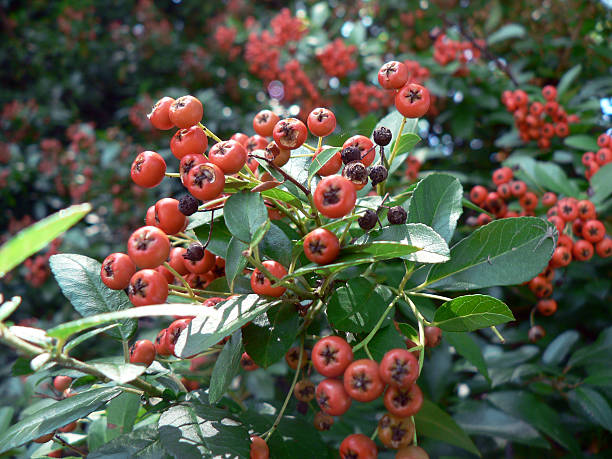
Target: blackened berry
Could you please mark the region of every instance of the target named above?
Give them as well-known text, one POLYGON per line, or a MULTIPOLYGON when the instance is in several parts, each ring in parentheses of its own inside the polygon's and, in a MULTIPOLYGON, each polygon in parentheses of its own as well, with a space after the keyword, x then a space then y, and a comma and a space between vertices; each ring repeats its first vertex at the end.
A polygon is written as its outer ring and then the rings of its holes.
POLYGON ((189 194, 188 194, 179 199, 178 209, 181 213, 187 216, 194 214, 198 210, 199 202, 196 198, 189 194))
POLYGON ((358 218, 358 224, 363 230, 367 231, 373 228, 376 224, 378 220, 378 217, 376 212, 372 210, 368 209, 362 216, 358 218))
POLYGON ((386 180, 388 176, 388 172, 386 168, 382 165, 378 165, 370 168, 369 176, 372 182, 372 186, 375 186, 380 183, 386 180))
POLYGON ((407 212, 400 206, 394 206, 389 209, 387 216, 387 218, 390 224, 405 224, 407 217, 407 212))
POLYGON ((341 153, 342 160, 344 164, 347 164, 353 161, 359 161, 361 158, 361 152, 359 148, 355 146, 351 146, 344 148, 341 153))
POLYGON ((387 128, 382 126, 373 131, 373 136, 374 141, 377 145, 384 146, 389 144, 392 138, 392 132, 387 128))
POLYGON ((188 260, 195 262, 201 260, 204 256, 205 250, 202 244, 196 242, 189 245, 183 257, 188 260))
POLYGON ((368 174, 367 169, 365 165, 359 161, 353 161, 348 163, 343 170, 342 175, 347 178, 352 182, 356 184, 363 185, 367 183, 368 179, 368 174))

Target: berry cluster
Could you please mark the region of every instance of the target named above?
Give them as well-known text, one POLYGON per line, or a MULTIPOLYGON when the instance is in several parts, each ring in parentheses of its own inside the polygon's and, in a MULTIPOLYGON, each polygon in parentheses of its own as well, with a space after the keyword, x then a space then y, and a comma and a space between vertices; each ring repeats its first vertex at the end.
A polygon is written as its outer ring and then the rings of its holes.
POLYGON ((341 78, 346 76, 351 71, 357 67, 357 63, 354 59, 353 56, 357 50, 356 45, 351 45, 347 46, 342 39, 338 38, 327 45, 319 52, 316 54, 324 70, 328 76, 341 78))
POLYGON ((565 138, 569 133, 569 124, 578 122, 579 118, 576 114, 568 115, 563 107, 557 101, 557 89, 551 85, 543 86, 541 93, 543 100, 536 100, 530 103, 530 99, 526 92, 520 89, 513 91, 503 91, 501 99, 507 110, 512 113, 521 138, 525 142, 536 140, 539 147, 544 150, 549 148, 554 137, 565 138))
POLYGON ((457 60, 461 65, 454 75, 465 76, 470 73, 466 64, 475 61, 480 58, 481 50, 485 45, 484 40, 476 40, 476 44, 466 41, 453 40, 444 34, 439 34, 434 43, 434 48, 433 57, 440 65, 445 66, 457 60))
POLYGON ((349 94, 348 103, 361 115, 365 115, 369 113, 392 105, 394 101, 394 95, 389 91, 382 90, 372 85, 368 85, 360 81, 351 83, 349 90, 349 94))
POLYGON ((378 73, 378 79, 379 83, 383 88, 396 91, 394 101, 396 109, 405 117, 410 118, 418 118, 424 116, 430 108, 430 94, 427 89, 419 84, 409 81, 410 77, 408 67, 403 63, 396 61, 389 61, 382 66, 378 73))
POLYGON ((592 177, 600 168, 609 163, 612 162, 612 137, 609 135, 604 133, 599 136, 597 140, 597 145, 601 148, 596 152, 586 152, 582 157, 582 162, 586 169, 584 173, 586 179, 590 181, 592 177))

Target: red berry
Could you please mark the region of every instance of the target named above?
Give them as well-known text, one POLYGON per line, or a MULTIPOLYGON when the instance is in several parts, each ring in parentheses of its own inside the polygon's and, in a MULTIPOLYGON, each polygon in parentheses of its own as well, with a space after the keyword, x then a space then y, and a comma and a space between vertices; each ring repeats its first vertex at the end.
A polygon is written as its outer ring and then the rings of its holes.
POLYGON ((151 112, 147 115, 151 123, 156 129, 165 130, 171 129, 174 125, 169 116, 169 109, 175 99, 168 97, 163 97, 153 106, 151 112))
POLYGON ((151 151, 143 151, 136 157, 131 166, 131 179, 138 185, 145 188, 151 188, 160 184, 163 180, 166 169, 166 164, 163 158, 158 153, 151 151))
POLYGON ((308 128, 313 135, 320 137, 324 137, 331 134, 334 130, 336 126, 336 118, 332 111, 326 108, 316 108, 310 112, 307 121, 308 128))
POLYGON ((603 166, 611 162, 612 162, 612 150, 609 148, 601 148, 596 154, 595 162, 600 166, 603 166))
POLYGON ((511 181, 513 177, 513 173, 511 168, 507 167, 502 167, 494 171, 492 175, 492 179, 495 185, 499 185, 503 183, 506 183, 511 181))
POLYGON ((550 296, 552 293, 552 287, 551 282, 540 276, 537 276, 531 280, 528 285, 531 291, 539 298, 544 298, 550 296))
POLYGON ((175 352, 175 346, 178 339, 182 331, 187 328, 192 319, 190 318, 182 318, 176 320, 168 327, 167 331, 168 347, 172 354, 178 357, 175 352))
POLYGON ((168 257, 170 250, 170 242, 167 236, 161 229, 151 226, 145 226, 134 231, 128 240, 127 246, 129 256, 139 268, 154 268, 162 264, 168 257))
MULTIPOLYGON (((33 440, 32 441, 39 444, 46 443, 52 440, 55 435, 55 431, 37 438, 33 440)), ((53 457, 51 456, 49 455, 49 457, 53 457)))
MULTIPOLYGON (((300 359, 300 347, 294 346, 287 351, 285 355, 285 360, 288 366, 293 370, 297 370, 300 359)), ((308 353, 306 350, 302 350, 301 355, 301 368, 305 367, 308 362, 308 353)))
POLYGON ((385 384, 380 378, 378 365, 374 360, 362 359, 353 362, 347 367, 344 373, 344 387, 348 395, 355 400, 363 402, 368 402, 374 400, 380 396, 384 390, 385 384))
POLYGON ((136 271, 136 267, 130 257, 123 253, 113 253, 106 257, 101 266, 101 280, 106 286, 114 290, 124 290, 129 284, 130 279, 136 271))
POLYGON ((438 346, 441 342, 442 335, 442 331, 439 327, 431 326, 429 327, 425 327, 424 331, 425 337, 425 346, 430 348, 438 346))
POLYGON ((262 110, 256 114, 253 119, 253 128, 256 133, 261 136, 267 137, 272 135, 274 127, 279 120, 279 116, 269 110, 262 110))
POLYGON ((558 215, 566 221, 572 221, 579 217, 579 213, 578 208, 576 204, 573 200, 566 198, 560 199, 557 205, 558 209, 558 215))
POLYGON ((596 213, 596 209, 594 205, 591 201, 587 200, 582 200, 577 202, 578 214, 579 218, 586 221, 587 220, 596 219, 597 215, 596 213))
POLYGON ((157 271, 150 269, 144 269, 137 272, 132 276, 128 290, 128 295, 130 300, 134 306, 141 306, 165 303, 168 295, 168 283, 164 276, 157 271))
POLYGON ((582 229, 582 234, 583 238, 590 242, 595 243, 599 242, 605 237, 606 231, 604 226, 602 222, 598 220, 592 219, 585 222, 582 229))
POLYGON ((598 137, 597 142, 597 143, 600 148, 611 148, 612 146, 612 137, 604 133, 598 137))
POLYGON ((551 85, 546 85, 542 90, 542 96, 548 101, 552 101, 556 99, 557 95, 557 91, 555 87, 551 85))
POLYGON ((340 416, 346 412, 351 406, 352 400, 346 392, 343 383, 337 379, 328 379, 323 380, 318 384, 315 392, 315 396, 318 404, 323 412, 332 416, 340 416))
POLYGON ((179 171, 182 183, 185 184, 185 180, 187 176, 191 169, 197 165, 207 163, 209 162, 206 156, 199 154, 189 154, 180 159, 179 171))
POLYGON ((409 76, 408 68, 403 63, 396 61, 389 61, 381 67, 378 73, 378 80, 380 85, 385 89, 400 89, 407 83, 409 76))
POLYGON ((472 188, 470 192, 470 200, 474 203, 480 206, 481 205, 485 202, 488 193, 485 187, 478 185, 472 188))
POLYGON ((557 302, 553 299, 543 299, 538 301, 536 305, 537 310, 541 315, 546 316, 551 316, 556 312, 557 308, 557 302))
POLYGON ((210 149, 208 156, 210 162, 216 165, 227 175, 233 174, 239 172, 245 164, 247 160, 247 151, 241 144, 234 140, 229 140, 217 143, 210 149))
POLYGON ((382 359, 379 366, 379 371, 380 377, 384 383, 394 386, 404 388, 413 384, 419 376, 419 368, 418 361, 412 353, 405 349, 396 348, 387 352, 382 359))
POLYGON ((256 150, 260 150, 265 149, 269 142, 267 138, 257 134, 250 136, 245 147, 248 154, 252 153, 256 150))
POLYGON ((188 218, 178 210, 179 201, 172 198, 163 198, 156 202, 155 207, 156 219, 159 224, 155 225, 169 235, 173 235, 181 231, 184 227, 188 218))
POLYGON ((395 459, 430 459, 428 454, 423 448, 413 445, 409 445, 411 446, 404 447, 398 450, 396 454, 395 459))
POLYGON ((430 106, 430 95, 428 89, 416 83, 408 83, 399 90, 395 97, 395 107, 404 117, 411 118, 419 118, 426 114, 430 106))
POLYGON ((557 246, 560 247, 565 247, 570 251, 572 250, 574 242, 573 242, 572 238, 565 234, 560 234, 557 241, 557 246))
POLYGON ((137 364, 143 364, 148 367, 155 359, 156 355, 155 345, 151 341, 147 340, 139 340, 134 343, 130 348, 129 354, 130 358, 130 363, 137 364))
POLYGON ((230 140, 235 140, 246 148, 247 145, 250 137, 243 133, 239 132, 234 134, 230 137, 230 140))
POLYGON ((375 154, 374 143, 368 138, 362 135, 355 135, 346 140, 343 145, 342 150, 346 149, 348 147, 358 147, 360 154, 360 161, 366 166, 370 166, 373 162, 375 158, 375 154))
POLYGON ((245 371, 253 371, 259 368, 259 367, 246 352, 244 352, 241 357, 241 359, 240 363, 242 367, 245 371))
POLYGON ((274 165, 281 167, 286 164, 289 160, 291 155, 291 151, 287 149, 282 149, 276 144, 277 143, 273 141, 269 142, 265 149, 265 157, 273 162, 274 165))
POLYGON ((353 359, 353 354, 351 346, 343 339, 337 336, 328 336, 319 340, 312 349, 311 357, 314 368, 322 375, 331 378, 340 376, 353 359))
POLYGON ((157 355, 164 356, 169 356, 173 353, 170 351, 168 339, 167 329, 162 329, 158 334, 155 341, 155 350, 157 355))
POLYGON ((550 261, 550 266, 553 268, 565 267, 565 266, 569 265, 572 260, 572 256, 570 251, 565 247, 561 246, 556 248, 553 253, 552 257, 550 261))
POLYGON ((598 242, 595 247, 596 252, 600 257, 605 258, 612 256, 612 238, 606 237, 598 242))
POLYGON ((542 204, 546 207, 551 207, 555 205, 557 201, 557 197, 555 193, 551 192, 545 192, 541 199, 542 204))
POLYGON ((199 123, 203 116, 203 107, 201 102, 196 98, 190 95, 186 95, 175 100, 171 105, 169 109, 169 118, 179 128, 187 129, 199 123))
POLYGON ((170 142, 170 147, 173 154, 179 160, 189 154, 201 154, 205 153, 208 147, 208 138, 203 130, 198 126, 193 126, 187 129, 180 129, 175 133, 170 142))
POLYGON ((314 194, 314 203, 320 213, 329 218, 340 218, 350 213, 354 207, 356 202, 356 193, 355 188, 349 180, 341 176, 336 175, 323 178, 316 187, 314 194))
POLYGON ((201 259, 197 261, 193 261, 188 259, 184 259, 184 264, 187 270, 192 273, 197 274, 203 274, 208 272, 214 267, 216 258, 214 254, 205 249, 204 255, 201 259))
POLYGON ((343 440, 340 446, 339 452, 341 459, 376 459, 378 456, 378 451, 375 442, 365 435, 361 434, 351 434, 343 440))
POLYGON ((305 124, 296 118, 289 118, 278 121, 274 127, 273 133, 273 137, 278 146, 282 148, 291 150, 299 148, 306 140, 307 136, 307 129, 305 124))
POLYGON ((72 382, 72 378, 68 376, 67 376, 59 375, 61 376, 56 376, 53 381, 53 385, 56 390, 60 392, 63 392, 69 388, 72 382))
POLYGON ((380 420, 378 426, 378 438, 387 448, 397 449, 409 445, 414 440, 414 423, 411 418, 402 418, 387 412, 380 420))
POLYGON ((389 386, 385 392, 383 399, 385 406, 390 413, 399 417, 407 417, 412 416, 420 410, 423 402, 423 395, 421 390, 416 383, 406 388, 400 388, 393 386, 389 386))
POLYGON ((223 171, 216 165, 212 163, 199 164, 191 168, 185 179, 185 185, 193 196, 203 201, 207 201, 217 198, 221 193, 225 185, 225 177, 223 171))
POLYGON ((515 181, 510 182, 510 186, 511 192, 513 196, 519 198, 523 196, 527 191, 527 187, 525 183, 522 181, 515 180, 515 181))
POLYGON ((328 230, 323 228, 317 228, 309 233, 305 238, 303 244, 304 252, 307 258, 311 261, 318 264, 323 265, 333 262, 338 256, 340 252, 340 247, 338 238, 335 234, 328 230))
POLYGON ((251 436, 250 455, 250 459, 269 459, 269 448, 267 444, 261 437, 253 435, 251 436))
POLYGON ((555 215, 547 218, 547 220, 554 224, 557 229, 557 230, 560 234, 564 229, 566 224, 565 220, 557 215, 555 215))
POLYGON ((583 239, 579 239, 581 240, 576 241, 573 246, 572 251, 573 258, 579 261, 587 261, 591 259, 594 253, 594 248, 592 243, 583 239))
POLYGON ((512 192, 511 185, 508 183, 502 183, 504 184, 500 184, 497 188, 497 193, 502 199, 507 200, 511 198, 512 196, 512 192))
MULTIPOLYGON (((280 286, 272 287, 272 283, 276 281, 272 281, 265 276, 259 269, 255 269, 251 276, 251 287, 256 294, 276 297, 280 297, 285 291, 287 287, 280 286)), ((267 260, 262 263, 265 268, 274 276, 279 279, 280 279, 287 275, 287 270, 278 262, 271 260, 267 260)))

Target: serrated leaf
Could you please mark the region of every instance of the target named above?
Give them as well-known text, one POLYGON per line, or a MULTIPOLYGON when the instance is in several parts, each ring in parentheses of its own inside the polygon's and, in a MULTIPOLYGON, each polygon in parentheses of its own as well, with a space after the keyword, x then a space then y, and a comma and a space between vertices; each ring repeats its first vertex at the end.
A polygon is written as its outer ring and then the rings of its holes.
POLYGON ((31 255, 37 252, 78 222, 92 209, 90 204, 86 203, 69 207, 49 216, 21 231, 14 237, 0 247, 0 278, 4 277, 7 273, 22 262, 31 255))
POLYGON ((242 342, 242 335, 239 329, 233 333, 228 341, 224 346, 215 363, 211 377, 209 389, 209 399, 211 404, 216 404, 222 397, 226 391, 234 377, 238 372, 240 365, 242 342))
POLYGON ((254 361, 260 366, 265 368, 278 361, 283 357, 295 339, 296 334, 299 324, 298 316, 295 310, 295 306, 291 304, 282 304, 272 310, 268 310, 266 314, 266 319, 257 324, 253 323, 244 328, 243 335, 245 350, 254 361))
POLYGON ((482 456, 473 442, 455 421, 444 411, 432 402, 428 400, 424 400, 420 411, 414 416, 417 432, 421 435, 453 445, 475 454, 480 457, 482 456))
POLYGON ((51 432, 85 416, 96 410, 106 402, 121 394, 121 389, 114 387, 106 387, 80 392, 73 396, 52 404, 28 416, 5 431, 0 437, 0 453, 3 453, 51 432))
POLYGON ((520 217, 494 221, 476 230, 472 234, 458 242, 451 250, 451 260, 446 263, 432 266, 424 285, 432 285, 439 289, 456 290, 468 290, 495 286, 519 284, 531 279, 541 272, 548 263, 556 244, 557 232, 551 223, 536 217, 520 217))
POLYGON ((224 209, 224 220, 227 227, 231 234, 243 242, 250 244, 253 240, 259 228, 263 226, 268 219, 267 209, 262 198, 261 194, 247 191, 243 191, 233 195, 225 202, 224 209))
POLYGON ((327 311, 328 319, 335 329, 357 333, 364 332, 370 332, 386 308, 390 299, 390 294, 385 290, 380 287, 375 286, 367 280, 363 278, 356 278, 348 281, 346 285, 335 290, 327 306, 327 311))
MULTIPOLYGON (((101 263, 91 258, 76 254, 58 254, 50 257, 50 264, 51 270, 64 295, 71 303, 77 312, 85 317, 108 312, 130 309, 132 305, 124 290, 112 290, 105 286, 100 278, 101 263)), ((136 330, 137 324, 134 320, 123 321, 118 329, 109 330, 109 335, 123 339, 128 339, 136 330)))
POLYGON ((559 421, 558 413, 546 404, 542 402, 535 396, 529 393, 522 391, 504 391, 489 393, 488 400, 494 405, 503 411, 526 422, 550 437, 565 448, 576 454, 578 453, 579 447, 572 435, 563 426, 559 421))
POLYGON ((279 302, 274 303, 255 294, 237 296, 220 303, 215 308, 204 308, 203 312, 194 318, 186 329, 180 335, 175 346, 175 351, 177 355, 185 358, 199 353, 220 341, 225 337, 230 335, 236 330, 279 302))
POLYGON ((312 179, 316 174, 335 154, 342 149, 339 147, 331 147, 327 146, 322 149, 321 153, 313 157, 308 169, 308 181, 312 180, 312 179))
POLYGON ((466 333, 445 332, 443 336, 455 349, 455 350, 469 362, 474 365, 479 372, 486 378, 490 385, 491 381, 489 376, 487 364, 483 356, 482 351, 474 339, 470 334, 466 333))
POLYGON ((434 325, 440 327, 443 331, 458 332, 468 332, 483 328, 508 322, 514 320, 512 313, 508 307, 501 301, 495 298, 485 295, 475 294, 477 295, 468 295, 459 297, 445 303, 437 309, 434 318, 434 325))
POLYGON ((448 174, 433 173, 420 181, 413 193, 408 210, 408 223, 421 223, 430 227, 448 243, 451 239, 462 211, 463 189, 458 179, 448 174))

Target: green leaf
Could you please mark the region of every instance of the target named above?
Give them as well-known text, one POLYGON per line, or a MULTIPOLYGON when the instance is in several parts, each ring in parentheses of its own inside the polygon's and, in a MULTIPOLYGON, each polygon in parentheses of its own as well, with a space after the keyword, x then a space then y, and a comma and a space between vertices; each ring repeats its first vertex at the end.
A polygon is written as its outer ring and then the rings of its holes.
POLYGON ((605 368, 594 372, 584 379, 583 383, 595 386, 608 387, 612 387, 612 368, 605 368))
POLYGON ((451 250, 451 261, 440 265, 434 265, 429 272, 425 285, 435 285, 436 288, 452 290, 466 290, 505 285, 515 285, 531 279, 541 272, 548 263, 556 244, 557 232, 551 223, 536 217, 520 217, 494 221, 478 229, 455 245, 451 250))
POLYGON ((187 328, 181 333, 175 346, 175 351, 178 356, 185 358, 199 353, 217 343, 225 337, 230 335, 236 330, 275 304, 255 294, 237 296, 220 303, 214 308, 207 308, 192 320, 187 328))
POLYGON ((341 150, 341 147, 333 147, 325 146, 322 150, 317 156, 313 157, 308 170, 308 181, 311 181, 316 174, 327 162, 331 158, 339 151, 341 150))
POLYGON ((609 431, 612 431, 612 410, 608 402, 600 393, 593 389, 582 386, 568 393, 570 404, 575 406, 578 413, 584 414, 584 416, 609 431))
POLYGON ((100 407, 106 402, 121 394, 121 389, 114 387, 105 387, 81 392, 71 397, 61 400, 34 413, 12 426, 0 436, 0 454, 8 451, 41 436, 49 433, 74 421, 86 416, 100 407))
POLYGON ((108 443, 103 445, 88 455, 88 459, 124 459, 127 457, 137 459, 148 459, 167 458, 168 454, 163 448, 159 439, 159 435, 157 427, 146 427, 118 437, 108 443))
POLYGON ((229 412, 192 398, 187 403, 174 406, 161 414, 158 425, 160 439, 164 448, 175 457, 185 458, 200 458, 206 455, 218 457, 249 457, 250 451, 249 431, 239 420, 229 412))
MULTIPOLYGON (((112 290, 103 284, 100 276, 101 264, 92 258, 76 254, 58 254, 50 257, 50 265, 52 272, 64 295, 71 303, 77 312, 86 317, 107 312, 124 310, 133 307, 128 297, 123 290, 112 290)), ((109 331, 109 335, 123 339, 128 339, 136 331, 137 323, 132 320, 122 322, 118 329, 109 331)))
POLYGON ((600 204, 612 194, 612 163, 608 163, 597 171, 592 177, 590 183, 594 193, 591 199, 596 205, 600 204))
POLYGON ((514 320, 512 313, 508 307, 501 301, 493 297, 485 295, 476 294, 474 295, 468 295, 459 297, 445 303, 436 310, 434 318, 434 325, 440 327, 443 331, 458 332, 468 332, 483 328, 508 322, 514 320))
POLYGON ((236 330, 231 336, 229 340, 224 346, 215 363, 211 377, 209 389, 209 399, 211 404, 216 404, 222 397, 240 368, 240 364, 242 343, 242 336, 240 330, 236 330))
POLYGON ((223 258, 227 258, 227 249, 232 236, 230 232, 223 221, 216 221, 213 225, 212 234, 210 232, 210 225, 208 224, 200 226, 195 229, 195 233, 200 241, 207 241, 210 233, 210 241, 206 249, 212 253, 223 258))
POLYGON ((387 259, 398 257, 406 260, 425 263, 446 263, 449 259, 449 251, 448 246, 442 237, 429 227, 421 223, 408 223, 403 225, 395 225, 384 227, 380 230, 371 231, 356 241, 348 251, 357 251, 371 254, 382 259, 387 259), (418 249, 413 251, 413 246, 418 249), (398 253, 394 257, 393 252, 398 253))
POLYGON ((448 243, 451 239, 462 211, 463 189, 459 181, 455 177, 446 174, 434 173, 420 181, 413 193, 408 210, 408 223, 421 223, 430 227, 441 236, 448 243))
POLYGON ((494 438, 503 438, 515 442, 547 449, 550 449, 550 444, 533 427, 521 420, 507 414, 490 406, 485 402, 477 402, 473 401, 462 405, 454 417, 455 421, 470 435, 479 435, 488 436, 494 438))
POLYGON ((491 385, 491 381, 488 372, 488 368, 483 356, 481 348, 470 334, 466 333, 460 333, 450 332, 446 331, 443 335, 446 340, 455 348, 455 350, 469 362, 475 366, 476 368, 487 380, 491 385))
POLYGON ((565 448, 577 455, 579 447, 571 433, 567 431, 559 421, 559 417, 558 413, 545 403, 542 402, 532 394, 521 391, 503 391, 489 393, 488 399, 491 403, 503 411, 526 422, 550 437, 565 448))
POLYGON ((0 434, 4 433, 10 425, 11 423, 14 412, 14 408, 10 406, 5 406, 0 408, 0 434))
POLYGON ((129 392, 124 392, 112 400, 108 405, 106 409, 108 423, 117 426, 122 434, 131 432, 138 414, 141 404, 140 396, 138 394, 129 392))
POLYGON ((579 333, 574 330, 567 330, 556 337, 547 347, 542 356, 542 361, 546 364, 558 365, 563 361, 579 338, 579 333))
POLYGON ((335 290, 327 306, 327 312, 328 318, 333 327, 340 330, 356 333, 371 331, 387 307, 391 294, 380 286, 375 286, 363 277, 350 279, 345 286, 340 287, 335 290))
POLYGON ((569 136, 564 139, 564 144, 570 147, 585 151, 591 151, 596 152, 599 148, 597 144, 596 139, 592 135, 580 134, 569 136))
POLYGON ((564 93, 567 91, 577 78, 581 72, 582 68, 581 64, 578 64, 567 71, 561 78, 557 86, 557 98, 561 99, 564 93))
POLYGON ((31 255, 35 253, 44 247, 50 242, 81 220, 92 209, 90 204, 86 203, 85 204, 75 205, 62 210, 36 223, 21 231, 14 237, 0 247, 0 278, 4 277, 7 273, 31 255))
POLYGON ((109 441, 109 438, 107 426, 107 421, 105 417, 99 417, 90 423, 87 430, 87 446, 90 452, 93 452, 109 441))
POLYGON ((453 419, 444 411, 435 404, 428 400, 424 400, 420 411, 414 416, 417 432, 421 435, 453 445, 475 454, 481 458, 480 453, 472 441, 453 419))
POLYGON ((405 349, 406 344, 403 338, 392 324, 380 329, 374 336, 368 344, 368 348, 375 360, 380 361, 388 350, 399 348, 405 349))
POLYGON ((289 266, 291 262, 292 243, 289 237, 282 230, 278 225, 272 223, 269 230, 262 239, 259 245, 260 254, 278 262, 285 266, 289 266))
POLYGON ((233 292, 233 283, 237 276, 243 271, 247 264, 247 258, 241 253, 248 249, 248 244, 243 243, 234 236, 232 236, 227 248, 225 272, 228 283, 233 292))
POLYGON ((411 133, 407 133, 400 136, 398 145, 396 155, 399 155, 411 151, 421 139, 417 134, 411 133))
POLYGON ((525 36, 526 32, 525 28, 519 24, 508 24, 503 26, 499 29, 488 36, 487 42, 489 46, 506 40, 511 39, 521 38, 525 36))
POLYGON ((126 363, 101 362, 90 363, 94 368, 104 374, 108 378, 120 384, 125 384, 135 379, 141 375, 146 371, 146 367, 143 365, 137 365, 126 363))
POLYGON ((537 161, 530 157, 522 155, 515 155, 506 160, 503 164, 509 167, 519 167, 519 171, 515 172, 516 177, 526 182, 530 188, 537 190, 545 189, 570 196, 576 197, 580 195, 580 190, 575 181, 569 179, 561 167, 554 163, 537 161))
POLYGON ((597 340, 592 344, 578 349, 571 357, 568 363, 569 367, 581 366, 594 364, 609 365, 609 359, 612 352, 612 327, 609 327, 600 333, 597 340))
POLYGON ((253 240, 258 229, 263 226, 268 219, 267 210, 261 194, 244 191, 233 195, 225 202, 224 209, 224 219, 227 227, 231 234, 243 242, 250 244, 253 240))
POLYGON ((322 27, 325 22, 330 16, 330 10, 329 5, 325 2, 319 2, 312 6, 310 16, 311 20, 311 24, 316 27, 322 27))
POLYGON ((65 353, 69 353, 70 350, 86 341, 91 338, 98 335, 98 334, 106 332, 111 329, 120 326, 116 323, 101 328, 90 331, 79 336, 70 341, 65 345, 63 349, 65 353))
POLYGON ((299 320, 293 304, 282 304, 272 310, 268 310, 257 323, 253 322, 243 329, 243 336, 245 349, 251 358, 260 366, 266 368, 281 359, 285 354, 295 339, 296 333, 299 326, 299 320))

